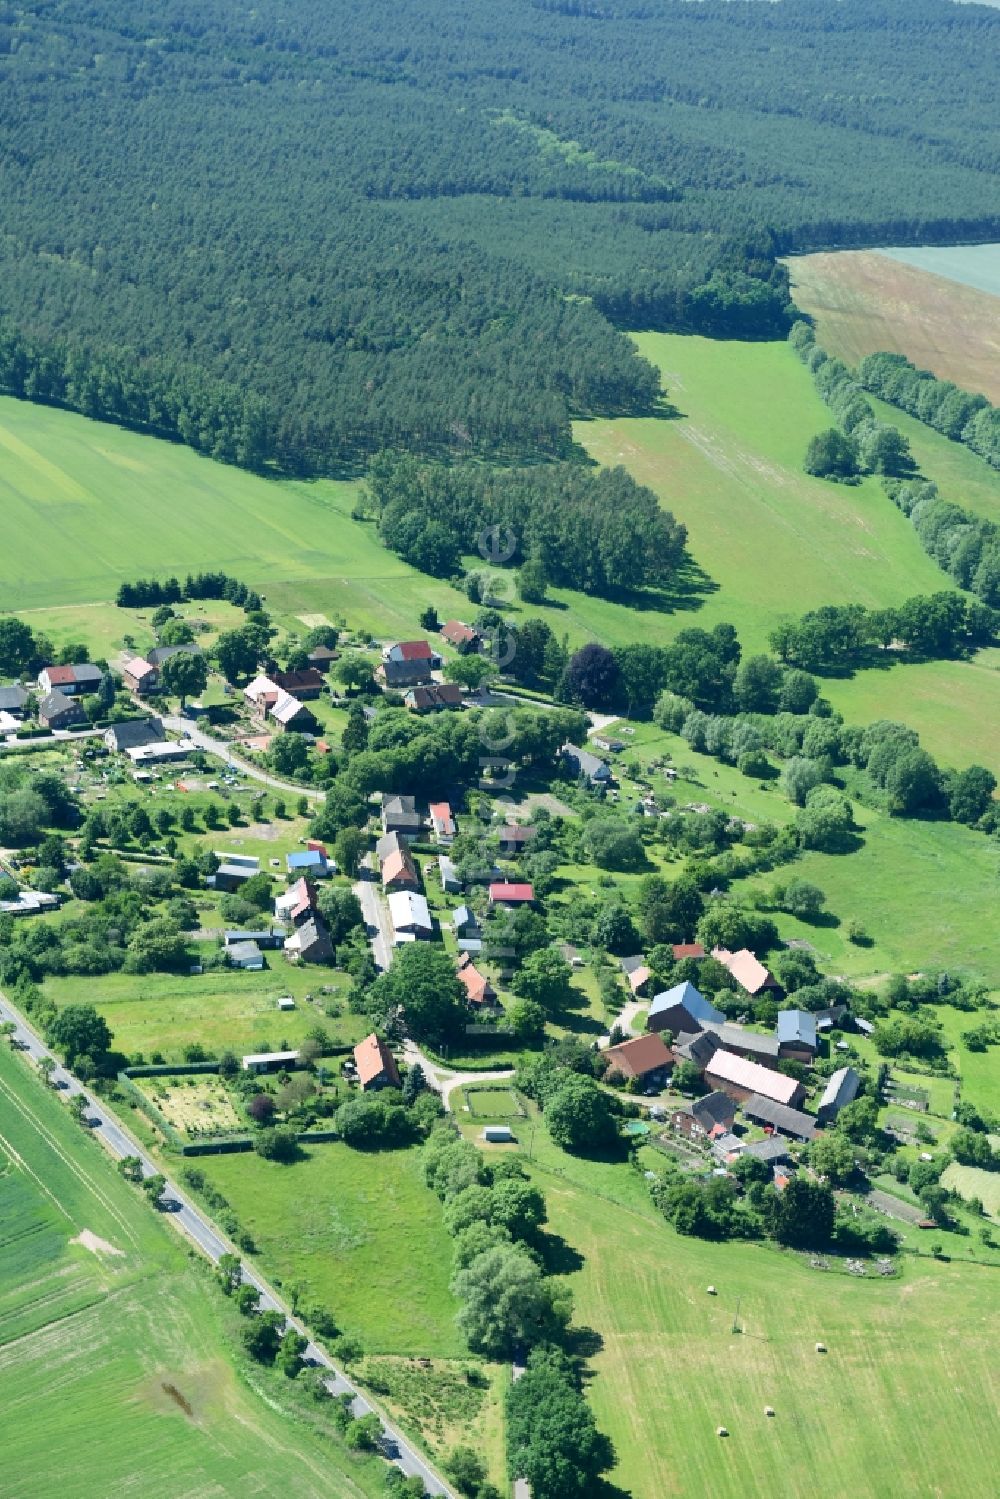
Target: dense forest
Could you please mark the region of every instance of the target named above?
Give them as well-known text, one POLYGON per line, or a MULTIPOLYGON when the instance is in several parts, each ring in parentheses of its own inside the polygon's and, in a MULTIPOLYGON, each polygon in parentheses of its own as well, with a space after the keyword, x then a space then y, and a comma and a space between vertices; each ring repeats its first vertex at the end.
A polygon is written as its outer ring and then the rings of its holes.
POLYGON ((374 0, 362 7, 313 0, 235 7, 220 0, 0 0, 0 385, 9 390, 165 433, 231 462, 327 473, 387 446, 549 455, 567 452, 572 414, 642 409, 656 396, 656 377, 614 325, 690 328, 721 335, 779 335, 787 325, 787 281, 777 253, 821 247, 1000 235, 996 50, 1000 12, 938 0, 783 0, 783 4, 623 0, 374 0))

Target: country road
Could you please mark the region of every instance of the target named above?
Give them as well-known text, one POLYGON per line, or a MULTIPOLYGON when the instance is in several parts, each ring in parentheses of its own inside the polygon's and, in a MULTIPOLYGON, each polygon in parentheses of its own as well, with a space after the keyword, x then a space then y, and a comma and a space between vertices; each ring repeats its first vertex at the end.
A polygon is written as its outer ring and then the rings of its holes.
POLYGON ((392 963, 394 948, 392 927, 387 905, 378 882, 378 873, 372 866, 374 857, 370 854, 365 857, 364 866, 353 889, 360 902, 366 929, 370 937, 374 961, 379 972, 386 972, 392 963))
MULTIPOLYGON (((428 1494, 455 1499, 454 1493, 401 1434, 367 1398, 360 1393, 320 1346, 309 1340, 303 1357, 331 1371, 326 1384, 332 1395, 352 1395, 352 1412, 356 1417, 376 1413, 383 1423, 383 1451, 392 1454, 390 1460, 406 1475, 419 1475, 428 1494)), ((51 1076, 63 1097, 83 1095, 87 1101, 87 1123, 116 1160, 129 1155, 139 1157, 144 1178, 158 1173, 154 1162, 111 1113, 73 1074, 57 1062, 51 1076)), ((234 1247, 199 1209, 168 1179, 160 1200, 164 1212, 178 1230, 186 1235, 214 1263, 225 1253, 235 1253, 234 1247)), ((0 1023, 11 1022, 15 1025, 14 1040, 33 1062, 53 1055, 17 1009, 0 994, 0 1023)), ((261 1310, 277 1310, 289 1324, 306 1337, 307 1333, 263 1278, 246 1261, 241 1261, 242 1279, 259 1289, 261 1310)))
POLYGON ((296 797, 304 796, 312 803, 322 802, 325 798, 324 792, 303 785, 282 780, 237 754, 227 742, 216 740, 199 729, 192 719, 173 715, 165 715, 161 717, 165 728, 188 739, 194 747, 221 760, 250 777, 270 787, 296 797))

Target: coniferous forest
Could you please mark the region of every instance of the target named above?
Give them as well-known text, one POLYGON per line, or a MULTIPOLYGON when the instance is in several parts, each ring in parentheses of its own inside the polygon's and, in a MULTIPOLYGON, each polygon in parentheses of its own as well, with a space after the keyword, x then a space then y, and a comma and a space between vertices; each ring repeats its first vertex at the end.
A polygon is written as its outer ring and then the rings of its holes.
POLYGON ((372 0, 363 7, 332 0, 261 1, 252 8, 205 0, 3 0, 0 4, 0 389, 167 434, 228 461, 298 473, 333 472, 385 447, 514 455, 567 453, 573 414, 647 409, 658 381, 619 330, 626 327, 685 328, 722 336, 780 336, 789 326, 787 281, 776 254, 810 248, 987 237, 1000 234, 995 58, 1000 11, 942 0, 703 0, 372 0))

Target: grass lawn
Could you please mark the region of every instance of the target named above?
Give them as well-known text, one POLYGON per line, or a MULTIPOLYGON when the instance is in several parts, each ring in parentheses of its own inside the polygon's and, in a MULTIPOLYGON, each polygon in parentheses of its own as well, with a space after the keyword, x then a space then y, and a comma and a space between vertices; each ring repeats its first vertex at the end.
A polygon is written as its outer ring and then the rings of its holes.
POLYGON ((942 765, 961 768, 973 762, 989 767, 1000 781, 1000 649, 980 650, 970 661, 934 661, 902 665, 890 670, 863 671, 848 679, 823 681, 822 692, 849 723, 863 724, 883 717, 903 722, 918 731, 922 744, 942 765))
MULTIPOLYGON (((716 1245, 679 1236, 644 1210, 637 1211, 542 1172, 551 1226, 583 1257, 582 1268, 570 1276, 577 1323, 598 1330, 603 1341, 587 1391, 600 1427, 614 1439, 619 1461, 611 1479, 638 1499, 684 1494, 795 1496, 953 1492, 956 1471, 969 1492, 990 1492, 1000 1451, 994 1414, 983 1394, 992 1384, 996 1271, 983 1267, 906 1259, 898 1282, 817 1274, 804 1260, 751 1244, 716 1245), (738 1297, 742 1335, 731 1332, 738 1297), (704 1294, 710 1282, 720 1289, 716 1299, 704 1294), (816 1340, 828 1344, 826 1356, 815 1353, 816 1340), (715 1433, 721 1424, 731 1433, 724 1442, 715 1433), (765 1404, 775 1407, 774 1420, 764 1417, 765 1404)), ((573 1177, 587 1174, 578 1162, 573 1177)))
POLYGON ((117 1048, 131 1055, 142 1053, 147 1060, 157 1050, 171 1060, 179 1060, 183 1046, 198 1041, 212 1057, 229 1048, 239 1053, 295 1048, 318 1023, 338 1041, 354 1043, 363 1033, 363 1018, 345 1011, 341 1016, 328 1019, 323 1006, 336 998, 319 994, 323 984, 340 985, 346 994, 348 979, 328 969, 293 967, 275 953, 270 967, 258 973, 221 970, 198 975, 151 974, 147 975, 109 974, 97 979, 77 976, 50 979, 44 990, 59 1007, 71 1003, 93 1003, 109 1023, 117 1048), (296 1010, 278 1012, 277 997, 287 993, 296 998, 296 1010), (316 1003, 306 999, 306 994, 316 995, 316 1003))
POLYGON ((854 364, 862 354, 880 351, 902 352, 918 366, 971 390, 980 391, 995 402, 1000 401, 1000 324, 997 295, 973 285, 961 284, 960 262, 992 253, 994 261, 1000 256, 996 246, 903 252, 924 258, 923 268, 875 251, 819 254, 789 259, 794 301, 816 320, 819 340, 827 350, 854 364), (931 257, 938 257, 939 274, 933 273, 931 257))
POLYGON ((947 1189, 955 1191, 965 1199, 978 1197, 991 1217, 1000 1221, 1000 1173, 966 1165, 953 1161, 948 1166, 942 1176, 942 1183, 947 1189))
POLYGON ((519 1117, 521 1111, 517 1100, 510 1089, 501 1087, 493 1088, 471 1088, 462 1092, 468 1103, 470 1113, 476 1118, 493 1120, 519 1117))
MULTIPOLYGON (((256 1397, 228 1358, 223 1321, 233 1315, 202 1268, 192 1264, 176 1235, 119 1176, 97 1143, 87 1138, 56 1099, 6 1047, 0 1053, 0 1397, 4 1412, 4 1499, 93 1499, 94 1495, 156 1494, 164 1499, 190 1499, 194 1495, 266 1496, 283 1491, 305 1499, 382 1494, 384 1478, 378 1461, 354 1459, 345 1449, 314 1436, 305 1420, 290 1422, 275 1401, 256 1397), (97 1252, 73 1241, 86 1230, 119 1253, 97 1252)), ((254 1383, 273 1386, 276 1376, 259 1375, 254 1383)))
POLYGON ((783 342, 747 344, 668 334, 637 335, 638 349, 661 370, 667 397, 682 413, 677 419, 639 418, 579 423, 575 434, 598 462, 624 465, 639 480, 651 486, 688 527, 692 556, 719 588, 695 609, 673 615, 673 631, 687 624, 735 623, 746 650, 760 650, 778 619, 822 604, 855 602, 881 607, 942 586, 940 571, 923 552, 907 520, 886 499, 877 481, 869 478, 856 487, 840 486, 806 476, 801 465, 809 437, 832 424, 830 415, 791 348, 783 342))
POLYGON ((202 1158, 198 1163, 260 1245, 260 1266, 288 1290, 295 1285, 304 1301, 327 1306, 343 1330, 359 1336, 367 1352, 457 1358, 468 1352, 453 1322, 457 1306, 449 1292, 451 1252, 438 1201, 423 1182, 418 1149, 366 1153, 336 1143, 309 1148, 300 1162, 282 1167, 252 1154, 202 1158))

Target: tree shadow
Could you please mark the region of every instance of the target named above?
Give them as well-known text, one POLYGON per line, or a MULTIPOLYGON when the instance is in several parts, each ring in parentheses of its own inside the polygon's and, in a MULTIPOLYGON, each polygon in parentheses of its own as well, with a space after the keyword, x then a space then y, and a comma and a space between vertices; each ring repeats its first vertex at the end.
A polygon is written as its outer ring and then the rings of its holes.
MULTIPOLYGON (((546 1231, 539 1235, 536 1247, 541 1255, 546 1273, 552 1275, 567 1275, 581 1270, 585 1262, 581 1253, 560 1235, 546 1231)), ((572 1327, 566 1337, 572 1337, 579 1330, 572 1327)), ((567 1346, 567 1352, 571 1351, 567 1346)))
MULTIPOLYGON (((572 1325, 567 1329, 562 1341, 564 1350, 570 1357, 581 1360, 590 1359, 602 1351, 605 1345, 603 1337, 599 1331, 588 1326, 578 1326, 572 1325)), ((583 1369, 580 1374, 585 1384, 593 1378, 593 1371, 583 1369)))

